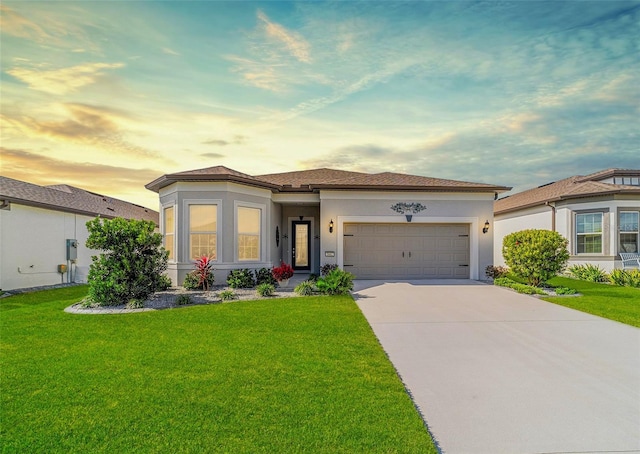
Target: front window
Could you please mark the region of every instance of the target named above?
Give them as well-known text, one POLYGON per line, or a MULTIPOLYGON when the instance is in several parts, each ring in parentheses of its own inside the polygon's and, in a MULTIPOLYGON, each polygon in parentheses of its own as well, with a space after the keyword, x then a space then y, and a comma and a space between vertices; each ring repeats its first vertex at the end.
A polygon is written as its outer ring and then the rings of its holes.
POLYGON ((640 212, 635 211, 621 211, 619 218, 619 242, 620 248, 619 252, 638 252, 639 233, 640 235, 639 226, 639 222, 640 212))
POLYGON ((241 207, 237 207, 237 250, 238 260, 245 261, 251 260, 256 261, 260 261, 261 214, 261 210, 257 208, 241 207))
POLYGON ((163 246, 169 253, 168 260, 175 260, 174 241, 175 235, 174 208, 173 206, 164 208, 163 212, 164 242, 163 246))
POLYGON ((204 256, 208 257, 212 260, 217 260, 217 205, 193 204, 189 206, 189 228, 190 256, 191 260, 196 260, 204 256))
POLYGON ((576 214, 576 254, 601 254, 603 251, 603 213, 588 213, 584 214, 576 214))

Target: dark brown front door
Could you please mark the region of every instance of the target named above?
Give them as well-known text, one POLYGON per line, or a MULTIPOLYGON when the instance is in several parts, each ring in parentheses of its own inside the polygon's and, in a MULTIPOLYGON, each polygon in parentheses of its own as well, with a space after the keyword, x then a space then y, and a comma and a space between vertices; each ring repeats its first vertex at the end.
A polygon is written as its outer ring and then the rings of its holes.
POLYGON ((296 270, 310 270, 310 229, 311 221, 292 221, 292 267, 296 270))

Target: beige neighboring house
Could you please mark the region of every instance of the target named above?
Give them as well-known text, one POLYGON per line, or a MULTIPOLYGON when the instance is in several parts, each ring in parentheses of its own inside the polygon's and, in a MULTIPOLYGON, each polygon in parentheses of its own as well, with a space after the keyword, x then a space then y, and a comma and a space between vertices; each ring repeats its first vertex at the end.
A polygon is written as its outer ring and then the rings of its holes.
POLYGON ((240 268, 255 269, 277 265, 282 261, 291 264, 297 273, 319 273, 322 264, 336 264, 361 279, 479 278, 493 261, 493 202, 497 195, 510 189, 506 187, 386 172, 374 174, 327 169, 319 169, 263 175, 249 175, 221 166, 163 175, 145 186, 159 194, 161 217, 160 223, 166 247, 170 252, 168 273, 174 283, 181 284, 197 257, 208 256, 214 260, 216 282, 224 282, 229 270, 240 268))
POLYGON ((13 289, 73 282, 86 282, 92 255, 96 255, 97 251, 86 248, 85 243, 88 236, 86 222, 98 216, 105 218, 123 217, 129 219, 144 219, 159 223, 157 212, 137 205, 67 185, 43 186, 0 176, 0 288, 4 291, 13 289), (67 266, 65 271, 60 265, 67 266))
POLYGON ((507 234, 526 229, 546 229, 558 232, 569 240, 570 265, 590 263, 608 271, 622 267, 620 252, 637 252, 640 240, 639 224, 640 212, 640 169, 608 169, 584 176, 574 176, 506 197, 496 201, 494 207, 495 231, 495 246, 494 261, 496 265, 505 265, 501 251, 503 239, 507 234))

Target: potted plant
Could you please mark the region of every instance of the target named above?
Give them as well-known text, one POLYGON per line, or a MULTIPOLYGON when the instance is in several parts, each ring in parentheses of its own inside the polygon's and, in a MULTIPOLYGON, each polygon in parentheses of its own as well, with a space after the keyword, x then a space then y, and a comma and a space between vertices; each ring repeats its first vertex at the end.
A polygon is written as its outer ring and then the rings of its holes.
POLYGON ((293 276, 294 272, 293 268, 289 265, 281 261, 281 266, 272 268, 272 274, 275 280, 278 282, 279 286, 284 287, 288 284, 289 279, 293 276))

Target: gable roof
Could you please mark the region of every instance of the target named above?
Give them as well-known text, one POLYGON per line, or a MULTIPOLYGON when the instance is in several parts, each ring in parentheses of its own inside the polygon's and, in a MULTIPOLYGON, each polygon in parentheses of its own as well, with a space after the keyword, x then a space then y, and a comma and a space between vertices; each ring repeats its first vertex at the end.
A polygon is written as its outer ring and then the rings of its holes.
POLYGON ((120 217, 130 219, 150 220, 157 224, 159 223, 159 213, 155 211, 138 205, 71 186, 63 185, 41 186, 22 181, 0 176, 0 200, 7 202, 72 213, 109 218, 120 217))
POLYGON ((269 189, 273 192, 316 192, 322 189, 347 190, 390 190, 468 192, 500 192, 509 191, 509 187, 480 183, 475 183, 387 172, 373 174, 324 168, 299 171, 252 176, 220 166, 203 169, 167 174, 149 183, 145 187, 157 193, 162 188, 178 181, 230 181, 269 189))
POLYGON ((640 176, 640 170, 624 169, 608 169, 585 176, 577 175, 556 182, 550 183, 497 200, 494 204, 494 214, 500 214, 538 206, 546 203, 569 199, 590 197, 622 193, 640 194, 640 186, 623 185, 603 182, 601 180, 615 176, 640 176))

